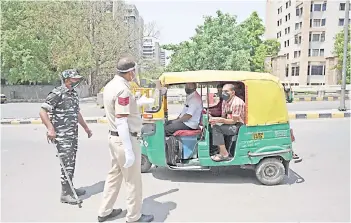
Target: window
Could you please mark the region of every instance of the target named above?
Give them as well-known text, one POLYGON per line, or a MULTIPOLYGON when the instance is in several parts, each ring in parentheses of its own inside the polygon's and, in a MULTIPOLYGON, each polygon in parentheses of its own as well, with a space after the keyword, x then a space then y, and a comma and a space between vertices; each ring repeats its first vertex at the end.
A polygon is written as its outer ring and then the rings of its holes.
POLYGON ((321 4, 314 4, 314 11, 321 11, 321 4))
POLYGON ((277 22, 277 26, 281 25, 279 23, 279 19, 277 22))
POLYGON ((286 2, 286 8, 290 7, 289 6, 289 2, 286 2))
POLYGON ((311 55, 311 49, 309 49, 308 52, 308 57, 312 56, 311 55))
POLYGON ((298 44, 298 35, 295 35, 294 39, 294 43, 297 44, 298 44))
POLYGON ((312 27, 312 19, 310 19, 310 27, 312 27))
POLYGON ((343 26, 344 24, 344 19, 339 19, 339 26, 343 26))
POLYGON ((311 75, 323 75, 323 65, 312 65, 311 68, 311 75))
POLYGON ((287 29, 286 27, 285 30, 285 34, 288 34, 287 29))
POLYGON ((312 49, 312 56, 315 57, 319 55, 319 49, 312 49))
POLYGON ((307 74, 309 77, 310 73, 310 65, 308 65, 307 74))
POLYGON ((278 14, 282 13, 282 7, 281 7, 279 8, 278 9, 278 14))
POLYGON ((295 67, 292 67, 291 70, 291 76, 299 76, 299 66, 295 67))
POLYGON ((299 23, 295 23, 295 30, 298 30, 299 28, 299 23))
POLYGON ((313 22, 313 27, 320 27, 321 25, 321 19, 314 19, 313 22))
POLYGON ((311 42, 311 41, 312 37, 311 39, 312 35, 310 31, 309 33, 309 42, 311 42))
POLYGON ((321 35, 321 40, 319 41, 324 42, 325 40, 325 33, 324 31, 321 35))
POLYGON ((313 34, 312 37, 312 41, 314 41, 315 42, 320 40, 320 34, 313 34))
POLYGON ((280 24, 281 26, 282 24, 282 19, 279 20, 280 24))
POLYGON ((346 5, 346 3, 340 3, 339 10, 341 11, 345 11, 346 5))
POLYGON ((326 24, 326 19, 322 19, 322 23, 321 26, 325 26, 326 24))
POLYGON ((294 58, 297 58, 301 56, 301 51, 294 51, 294 58))
POLYGON ((287 65, 285 75, 287 78, 289 75, 289 65, 287 65))
POLYGON ((277 33, 277 38, 281 37, 281 31, 277 33))
POLYGON ((286 59, 289 59, 289 53, 286 54, 286 59))
POLYGON ((302 27, 302 22, 300 22, 300 30, 302 27))
POLYGON ((299 36, 298 41, 299 44, 301 44, 302 40, 302 38, 303 37, 299 36))
POLYGON ((320 49, 320 56, 324 56, 324 49, 320 49))
POLYGON ((286 14, 285 19, 286 23, 288 20, 288 16, 286 14))
POLYGON ((287 40, 287 46, 291 45, 289 44, 289 40, 287 40))
POLYGON ((289 40, 285 41, 284 42, 284 46, 287 47, 289 46, 289 40))
POLYGON ((288 20, 290 20, 291 16, 290 17, 290 12, 288 15, 288 20))
POLYGON ((302 7, 300 8, 296 8, 296 16, 301 16, 303 12, 303 8, 302 7))
POLYGON ((322 11, 326 11, 327 5, 327 3, 325 1, 322 6, 322 11))
POLYGON ((291 0, 289 0, 289 6, 291 6, 291 0))

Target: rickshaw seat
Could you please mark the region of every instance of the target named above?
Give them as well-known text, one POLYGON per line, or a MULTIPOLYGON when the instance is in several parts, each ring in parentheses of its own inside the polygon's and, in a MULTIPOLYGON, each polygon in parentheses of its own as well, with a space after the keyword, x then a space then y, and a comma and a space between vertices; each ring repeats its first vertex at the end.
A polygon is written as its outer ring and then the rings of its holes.
POLYGON ((176 136, 196 136, 201 134, 202 133, 202 129, 197 129, 195 130, 180 130, 176 131, 173 135, 176 136))

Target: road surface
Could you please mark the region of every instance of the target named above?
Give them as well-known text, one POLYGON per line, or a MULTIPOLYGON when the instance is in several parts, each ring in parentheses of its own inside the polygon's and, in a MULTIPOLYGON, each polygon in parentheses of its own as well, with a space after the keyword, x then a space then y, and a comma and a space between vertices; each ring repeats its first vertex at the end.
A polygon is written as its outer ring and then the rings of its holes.
MULTIPOLYGON (((148 173, 143 174, 143 194, 144 198, 143 213, 154 213, 156 222, 212 222, 256 221, 265 222, 304 222, 310 221, 325 222, 350 222, 350 119, 345 119, 295 120, 291 121, 296 137, 295 150, 303 159, 302 163, 291 165, 290 176, 281 186, 263 186, 258 183, 252 171, 233 168, 222 168, 209 172, 175 172, 160 167, 148 173)), ((80 131, 78 156, 75 183, 77 187, 84 187, 87 191, 82 208, 60 203, 60 170, 54 147, 46 143, 44 126, 40 125, 1 126, 1 183, 2 191, 1 220, 6 222, 10 221, 81 222, 96 222, 98 208, 100 204, 105 177, 110 167, 110 161, 107 142, 107 124, 91 124, 90 126, 94 134, 90 140, 80 131)), ((115 206, 125 209, 126 189, 123 185, 115 206)), ((126 218, 120 218, 116 220, 123 223, 126 218)))
MULTIPOLYGON (((1 119, 10 118, 35 118, 40 116, 38 114, 40 106, 40 103, 11 103, 7 104, 1 104, 1 119)), ((320 102, 298 102, 292 103, 287 105, 290 112, 299 111, 309 111, 324 110, 337 109, 340 103, 336 101, 322 101, 320 102)), ((80 103, 81 111, 84 117, 88 117, 95 116, 93 117, 102 116, 105 114, 103 109, 98 108, 95 103, 80 103)), ((169 105, 170 114, 179 114, 182 109, 182 105, 169 105)), ((350 107, 350 103, 348 100, 346 104, 349 109, 350 107)))

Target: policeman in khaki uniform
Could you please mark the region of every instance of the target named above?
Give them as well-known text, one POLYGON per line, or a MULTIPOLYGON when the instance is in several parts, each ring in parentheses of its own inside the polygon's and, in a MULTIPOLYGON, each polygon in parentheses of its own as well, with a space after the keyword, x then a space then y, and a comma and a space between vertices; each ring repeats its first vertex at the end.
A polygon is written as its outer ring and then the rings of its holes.
POLYGON ((127 192, 127 213, 126 218, 127 222, 150 222, 154 219, 153 215, 147 215, 141 214, 142 202, 141 162, 141 153, 140 142, 137 137, 141 132, 142 122, 141 115, 138 108, 140 104, 133 96, 129 82, 136 80, 135 73, 136 63, 132 60, 128 58, 121 58, 117 64, 117 70, 118 74, 105 86, 103 95, 104 107, 108 121, 109 131, 108 139, 110 152, 112 160, 112 167, 108 174, 105 184, 102 203, 99 210, 98 217, 98 221, 102 222, 119 215, 123 211, 120 209, 112 209, 117 198, 123 179, 125 180, 127 192))

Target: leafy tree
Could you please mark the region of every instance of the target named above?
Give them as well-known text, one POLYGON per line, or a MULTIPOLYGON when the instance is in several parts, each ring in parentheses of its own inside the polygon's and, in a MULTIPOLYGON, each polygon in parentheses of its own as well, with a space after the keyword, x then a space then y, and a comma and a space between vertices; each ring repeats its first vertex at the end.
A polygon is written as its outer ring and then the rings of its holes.
POLYGON ((250 68, 249 60, 250 54, 249 50, 245 48, 242 32, 242 28, 237 24, 236 17, 217 11, 217 17, 207 16, 206 15, 204 24, 197 27, 195 36, 190 39, 192 40, 183 42, 177 45, 167 45, 163 46, 164 49, 173 51, 170 64, 165 68, 169 71, 180 71, 206 69, 219 70, 249 70, 250 68))
MULTIPOLYGON (((335 68, 338 69, 341 73, 343 64, 343 60, 344 38, 344 31, 342 30, 341 32, 336 35, 334 45, 334 53, 337 57, 338 61, 338 63, 335 68)), ((347 59, 346 76, 346 80, 347 84, 350 84, 350 75, 351 71, 350 62, 350 50, 351 46, 350 42, 351 36, 350 28, 349 26, 348 33, 348 40, 347 55, 347 59)))
POLYGON ((264 60, 267 55, 276 55, 279 50, 279 43, 275 40, 270 40, 262 41, 262 37, 264 33, 264 25, 256 12, 252 13, 249 18, 244 21, 240 24, 237 24, 236 17, 228 14, 224 14, 219 10, 216 17, 206 16, 204 24, 197 27, 195 36, 189 40, 176 45, 167 45, 163 46, 164 49, 172 51, 171 61, 165 70, 172 71, 180 71, 205 69, 220 70, 239 70, 264 71, 264 60))

